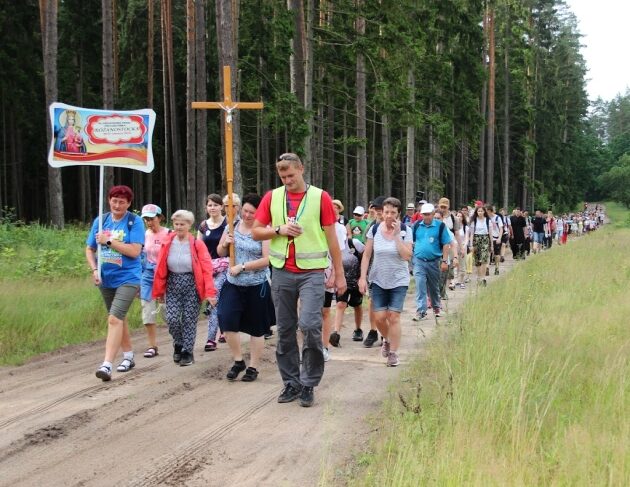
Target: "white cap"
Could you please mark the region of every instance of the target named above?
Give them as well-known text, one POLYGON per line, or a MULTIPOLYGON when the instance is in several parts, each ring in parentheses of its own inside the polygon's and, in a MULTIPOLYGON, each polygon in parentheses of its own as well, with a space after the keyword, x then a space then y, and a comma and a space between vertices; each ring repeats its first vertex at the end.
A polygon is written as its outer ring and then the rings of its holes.
POLYGON ((360 206, 356 206, 354 210, 353 209, 353 214, 357 214, 364 215, 365 211, 364 207, 360 206))
POLYGON ((415 209, 415 207, 414 203, 410 203, 407 205, 407 209, 413 209, 411 210, 415 209))
POLYGON ((426 214, 433 213, 435 209, 433 204, 429 203, 426 203, 422 205, 420 212, 422 214, 426 214))

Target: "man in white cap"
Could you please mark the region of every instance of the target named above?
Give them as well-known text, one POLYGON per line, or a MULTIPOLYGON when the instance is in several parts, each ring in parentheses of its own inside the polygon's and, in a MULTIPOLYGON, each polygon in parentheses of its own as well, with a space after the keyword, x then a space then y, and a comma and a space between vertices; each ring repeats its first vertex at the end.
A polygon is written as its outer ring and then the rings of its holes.
POLYGON ((409 203, 406 208, 406 214, 401 218, 402 223, 411 226, 412 222, 412 219, 415 211, 415 207, 414 203, 409 203))
POLYGON ((417 312, 413 320, 418 321, 426 318, 427 310, 427 290, 429 295, 435 316, 439 317, 441 313, 441 304, 439 287, 440 277, 440 272, 448 270, 448 256, 452 239, 444 223, 434 220, 435 209, 433 204, 425 203, 420 210, 422 221, 414 225, 413 232, 414 248, 413 246, 414 266, 413 272, 416 284, 416 298, 417 312))

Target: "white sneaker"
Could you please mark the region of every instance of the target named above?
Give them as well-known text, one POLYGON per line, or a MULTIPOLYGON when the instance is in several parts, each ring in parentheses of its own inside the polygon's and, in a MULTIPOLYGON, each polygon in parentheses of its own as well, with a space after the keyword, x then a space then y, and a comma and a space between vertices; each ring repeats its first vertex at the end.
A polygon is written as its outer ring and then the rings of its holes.
POLYGON ((330 353, 328 348, 324 347, 323 350, 324 362, 328 362, 330 359, 330 353))

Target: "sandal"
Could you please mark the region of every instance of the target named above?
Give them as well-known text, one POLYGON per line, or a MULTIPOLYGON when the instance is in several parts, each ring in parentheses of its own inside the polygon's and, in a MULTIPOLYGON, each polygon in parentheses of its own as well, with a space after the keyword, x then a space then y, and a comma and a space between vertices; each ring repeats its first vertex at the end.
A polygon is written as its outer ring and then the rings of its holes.
POLYGON ((146 358, 152 358, 158 355, 158 347, 156 346, 152 346, 154 347, 150 347, 145 351, 143 356, 146 358))
POLYGON ((253 382, 258 376, 259 372, 255 368, 251 367, 247 367, 247 368, 244 375, 241 380, 241 381, 246 382, 253 382))
POLYGON ((127 372, 131 370, 135 365, 135 363, 133 359, 123 359, 123 360, 117 367, 117 371, 120 372, 127 372))
POLYGON ((216 342, 212 340, 208 340, 204 348, 204 351, 208 352, 211 351, 215 351, 217 348, 216 342))
POLYGON ((244 361, 235 361, 233 365, 226 375, 227 379, 231 381, 235 380, 242 371, 246 369, 246 366, 244 361))
POLYGON ((218 339, 218 342, 221 343, 226 343, 226 340, 225 335, 221 333, 218 339))

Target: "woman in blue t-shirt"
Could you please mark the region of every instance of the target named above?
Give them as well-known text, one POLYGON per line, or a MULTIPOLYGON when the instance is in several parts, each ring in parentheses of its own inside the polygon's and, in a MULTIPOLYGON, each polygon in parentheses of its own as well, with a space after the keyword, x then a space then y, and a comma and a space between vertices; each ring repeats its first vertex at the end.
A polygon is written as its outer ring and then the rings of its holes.
POLYGON ((119 349, 123 349, 123 359, 117 368, 117 372, 127 372, 135 365, 126 315, 140 287, 142 271, 140 254, 144 243, 145 230, 141 218, 128 210, 133 200, 133 192, 128 186, 114 186, 109 190, 108 197, 110 212, 103 215, 102 229, 99 233, 99 218, 95 219, 87 238, 86 258, 93 276, 94 284, 99 287, 108 313, 108 329, 104 361, 96 372, 96 376, 104 381, 111 381, 112 363, 119 349), (101 262, 99 275, 96 255, 99 244, 101 248, 100 258, 101 262))

